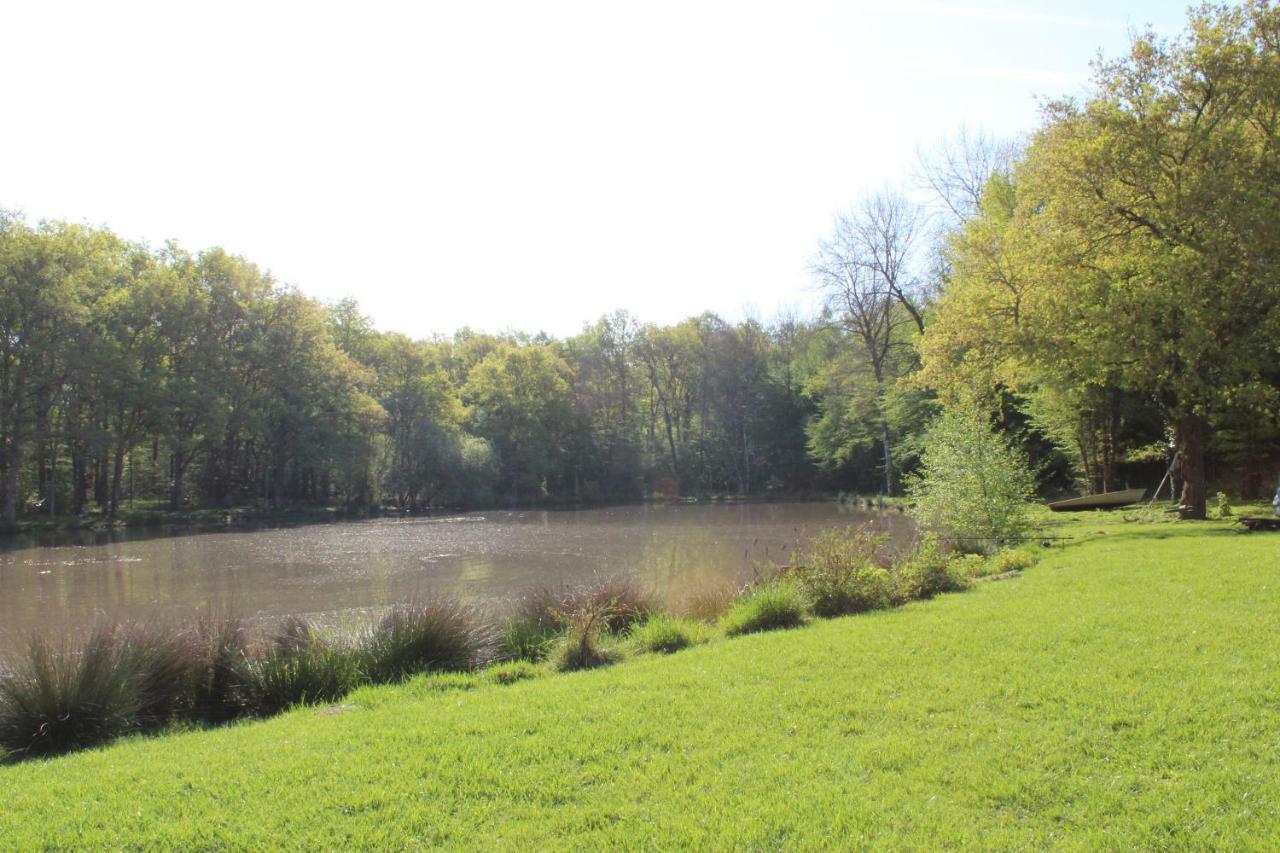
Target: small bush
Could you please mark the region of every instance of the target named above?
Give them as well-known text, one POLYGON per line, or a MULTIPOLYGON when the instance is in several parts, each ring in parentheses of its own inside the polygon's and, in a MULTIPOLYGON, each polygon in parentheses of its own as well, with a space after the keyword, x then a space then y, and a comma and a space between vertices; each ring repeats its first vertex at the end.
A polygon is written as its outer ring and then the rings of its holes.
POLYGON ((876 554, 886 537, 864 529, 828 530, 813 539, 798 557, 799 563, 786 570, 786 576, 797 585, 817 616, 832 617, 887 607, 892 603, 894 585, 890 574, 876 563, 876 554))
POLYGON ((245 654, 238 669, 245 703, 252 712, 262 715, 274 714, 294 706, 336 700, 354 688, 359 680, 359 663, 355 650, 333 640, 322 637, 303 620, 293 618, 287 622, 268 644, 245 654))
POLYGON ((411 675, 422 672, 471 670, 482 664, 493 652, 493 640, 488 630, 481 624, 474 610, 452 599, 440 597, 421 602, 413 602, 393 607, 366 637, 361 653, 364 675, 374 683, 398 682, 411 675))
POLYGON ((31 641, 26 654, 0 682, 0 746, 7 756, 20 757, 56 754, 97 745, 136 728, 140 704, 134 657, 114 626, 102 626, 94 630, 77 652, 55 648, 38 638, 31 641))
POLYGON ((894 576, 896 583, 896 599, 901 602, 929 598, 942 593, 963 589, 966 585, 966 579, 951 556, 945 553, 936 542, 926 541, 913 552, 894 566, 894 576))
POLYGON ((1225 492, 1219 491, 1216 495, 1216 516, 1220 519, 1226 519, 1233 516, 1233 511, 1228 497, 1225 492))
POLYGON ((1037 556, 1025 550, 1015 549, 1009 549, 996 554, 989 562, 991 575, 1000 575, 1005 573, 1022 571, 1034 565, 1037 561, 1037 556))
POLYGON ((783 581, 776 581, 768 584, 749 588, 720 620, 720 625, 725 634, 731 636, 762 631, 791 628, 802 625, 805 620, 805 600, 794 584, 783 581))
POLYGON ((567 625, 563 640, 555 654, 554 667, 557 671, 566 672, 594 668, 612 663, 614 659, 612 652, 601 644, 601 635, 605 629, 609 613, 606 608, 587 604, 574 611, 563 615, 567 625))
POLYGON ((671 653, 688 647, 704 640, 706 629, 700 624, 663 615, 652 615, 643 622, 632 626, 628 638, 635 647, 643 651, 658 653, 671 653))

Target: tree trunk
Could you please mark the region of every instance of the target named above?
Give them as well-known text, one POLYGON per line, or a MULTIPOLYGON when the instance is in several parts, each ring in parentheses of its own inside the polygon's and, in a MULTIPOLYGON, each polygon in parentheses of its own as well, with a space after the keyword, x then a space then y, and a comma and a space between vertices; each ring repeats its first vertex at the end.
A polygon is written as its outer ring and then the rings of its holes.
POLYGON ((1205 467, 1205 443, 1207 432, 1207 424, 1201 416, 1192 414, 1180 416, 1175 423, 1175 446, 1182 474, 1182 488, 1179 504, 1180 517, 1184 519, 1205 519, 1207 501, 1205 467))
POLYGON ((114 520, 117 516, 122 496, 122 480, 125 452, 124 441, 119 441, 114 452, 112 476, 110 490, 109 517, 114 520))
POLYGON ((171 455, 171 475, 170 508, 174 511, 181 511, 183 503, 184 479, 186 464, 183 452, 176 450, 171 455))
POLYGON ((20 445, 17 436, 10 435, 4 454, 4 474, 3 478, 4 504, 4 518, 11 525, 16 523, 17 513, 18 483, 19 464, 21 457, 20 445))
POLYGON ((886 417, 882 414, 880 421, 884 466, 884 492, 886 496, 893 496, 893 472, 888 422, 886 417))

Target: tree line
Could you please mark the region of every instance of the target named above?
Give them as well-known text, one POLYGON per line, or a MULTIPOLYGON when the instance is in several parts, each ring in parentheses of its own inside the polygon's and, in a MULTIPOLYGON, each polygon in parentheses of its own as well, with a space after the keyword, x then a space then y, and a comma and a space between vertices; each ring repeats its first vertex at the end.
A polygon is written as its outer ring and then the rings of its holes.
POLYGON ((125 240, 106 229, 0 214, 0 484, 6 521, 29 513, 118 515, 126 502, 164 503, 171 507, 438 506, 629 500, 651 495, 797 493, 819 490, 896 494, 918 464, 929 424, 942 409, 966 412, 1017 439, 1046 488, 1103 491, 1175 475, 1185 514, 1203 517, 1208 483, 1237 470, 1245 497, 1260 494, 1280 446, 1280 16, 1272 2, 1193 9, 1186 31, 1171 40, 1140 32, 1123 58, 1098 64, 1087 97, 1047 103, 1041 127, 1027 139, 1005 141, 965 132, 922 155, 914 184, 870 194, 839 216, 812 258, 813 280, 825 298, 817 315, 731 322, 709 313, 659 327, 619 310, 564 338, 464 331, 422 340, 376 330, 352 300, 326 305, 282 284, 249 261, 216 248, 194 254, 173 243, 157 248, 125 240))

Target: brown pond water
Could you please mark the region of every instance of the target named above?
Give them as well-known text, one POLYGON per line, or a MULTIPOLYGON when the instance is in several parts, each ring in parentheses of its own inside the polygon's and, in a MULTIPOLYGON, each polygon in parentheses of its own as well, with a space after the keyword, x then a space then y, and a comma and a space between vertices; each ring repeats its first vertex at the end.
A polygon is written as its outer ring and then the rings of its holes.
POLYGON ((870 523, 904 541, 911 536, 911 521, 897 512, 870 513, 831 503, 755 503, 732 505, 631 506, 573 511, 480 512, 453 516, 342 522, 283 528, 158 535, 155 531, 69 534, 65 543, 34 548, 16 540, 0 556, 0 652, 13 650, 35 631, 54 636, 79 632, 101 615, 113 619, 188 621, 213 613, 233 613, 258 621, 293 612, 337 622, 348 612, 378 608, 416 594, 446 593, 487 605, 533 587, 579 584, 599 575, 631 574, 669 597, 716 582, 748 580, 758 567, 787 561, 795 545, 831 526, 870 523))

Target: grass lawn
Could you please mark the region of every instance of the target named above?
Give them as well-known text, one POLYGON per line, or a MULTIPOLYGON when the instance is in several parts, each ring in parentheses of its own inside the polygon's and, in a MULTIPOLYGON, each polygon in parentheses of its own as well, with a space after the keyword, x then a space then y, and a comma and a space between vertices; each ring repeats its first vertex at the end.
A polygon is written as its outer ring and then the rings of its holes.
POLYGON ((0 847, 170 846, 235 848, 281 845, 327 848, 444 844, 465 846, 936 847, 1193 847, 1277 849, 1280 835, 1280 534, 1237 535, 1221 523, 1127 525, 1113 514, 1055 522, 1075 539, 1020 576, 900 609, 816 623, 803 629, 742 637, 600 670, 462 690, 431 690, 428 681, 357 691, 341 707, 303 710, 230 728, 127 740, 101 750, 0 768, 0 847))

